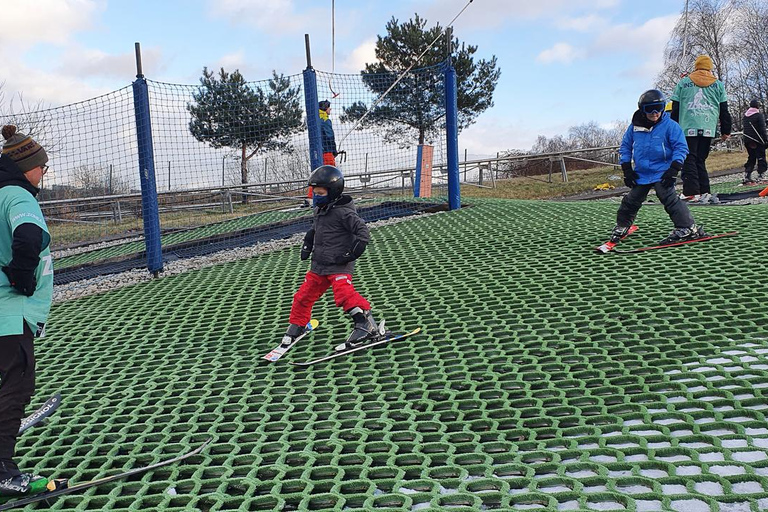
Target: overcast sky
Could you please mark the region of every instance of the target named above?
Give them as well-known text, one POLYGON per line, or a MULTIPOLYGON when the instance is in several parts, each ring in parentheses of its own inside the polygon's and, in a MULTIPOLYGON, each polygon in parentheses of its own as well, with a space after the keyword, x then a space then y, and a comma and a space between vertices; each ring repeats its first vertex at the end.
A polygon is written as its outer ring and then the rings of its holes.
MULTIPOLYGON (((248 81, 270 78, 272 69, 289 76, 305 69, 304 33, 310 33, 315 69, 347 73, 358 73, 366 62, 373 62, 376 36, 385 34, 385 25, 393 16, 402 22, 417 13, 431 24, 447 24, 469 0, 335 0, 335 60, 332 50, 332 0, 21 0, 0 5, 0 76, 6 101, 21 92, 26 103, 42 101, 50 107, 80 101, 129 85, 135 77, 134 42, 142 44, 144 75, 152 80, 196 85, 203 67, 239 69, 248 81)), ((480 59, 496 55, 502 74, 494 96, 495 106, 482 114, 474 125, 460 134, 460 149, 479 156, 509 149, 529 149, 538 135, 566 134, 568 127, 592 120, 607 125, 616 120, 629 120, 641 92, 651 87, 663 63, 663 49, 685 2, 681 0, 474 0, 454 25, 454 33, 461 41, 477 45, 480 59)))

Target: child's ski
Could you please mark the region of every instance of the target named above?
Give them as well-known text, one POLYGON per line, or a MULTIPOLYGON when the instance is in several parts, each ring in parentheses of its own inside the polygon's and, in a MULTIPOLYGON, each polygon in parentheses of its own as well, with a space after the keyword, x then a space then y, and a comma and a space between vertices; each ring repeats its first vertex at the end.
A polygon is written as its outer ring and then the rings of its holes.
POLYGON ((283 347, 282 343, 275 348, 266 355, 262 357, 271 362, 276 362, 289 350, 294 346, 304 337, 318 327, 319 323, 316 319, 311 319, 309 323, 305 327, 306 331, 295 339, 293 343, 287 347, 283 347))
POLYGON ((697 242, 701 242, 715 239, 725 237, 737 235, 739 232, 729 232, 727 233, 707 236, 699 238, 688 240, 667 244, 651 246, 625 250, 615 249, 614 252, 622 254, 637 253, 652 250, 679 246, 697 242))
POLYGON ((305 367, 330 360, 339 357, 385 344, 394 341, 400 340, 416 334, 420 332, 422 328, 416 328, 416 329, 408 333, 397 335, 390 333, 386 335, 383 339, 355 347, 347 350, 336 352, 330 355, 315 360, 303 362, 291 362, 291 364, 298 366, 305 367))
POLYGON ((30 428, 37 425, 50 416, 51 414, 57 410, 61 402, 61 393, 57 393, 52 396, 39 408, 33 413, 22 420, 18 433, 20 435, 30 428))
POLYGON ((47 500, 82 491, 96 486, 115 481, 120 480, 136 475, 145 473, 149 471, 181 461, 199 453, 213 440, 210 438, 197 448, 191 451, 169 459, 148 466, 136 468, 117 474, 105 477, 91 481, 69 486, 67 480, 51 480, 48 485, 48 491, 31 496, 24 497, 6 503, 0 504, 0 511, 13 509, 23 507, 29 504, 47 500))
MULTIPOLYGON (((607 253, 615 249, 618 244, 618 242, 609 241, 597 247, 595 250, 602 253, 607 253)), ((627 232, 621 239, 622 241, 628 236, 637 231, 638 227, 639 226, 632 224, 627 232)))

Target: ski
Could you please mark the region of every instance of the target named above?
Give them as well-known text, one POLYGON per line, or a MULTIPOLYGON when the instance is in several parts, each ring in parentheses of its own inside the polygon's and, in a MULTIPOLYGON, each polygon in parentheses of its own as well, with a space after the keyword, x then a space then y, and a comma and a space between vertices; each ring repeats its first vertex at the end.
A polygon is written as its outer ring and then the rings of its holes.
POLYGON ((83 491, 96 486, 115 481, 125 479, 131 476, 145 473, 161 467, 173 464, 179 462, 199 453, 213 440, 210 438, 194 450, 154 464, 129 470, 121 473, 78 484, 71 486, 68 485, 68 481, 60 479, 51 480, 48 485, 48 491, 38 494, 32 496, 24 497, 0 505, 0 511, 14 509, 26 506, 26 505, 59 497, 83 491))
POLYGON ((30 428, 39 424, 56 411, 61 403, 61 393, 57 393, 52 396, 40 407, 34 412, 22 420, 18 433, 20 435, 30 428))
POLYGON ((313 360, 304 362, 292 362, 290 363, 296 366, 305 367, 330 360, 339 357, 357 352, 409 337, 420 332, 422 328, 416 328, 416 329, 408 333, 396 335, 389 333, 382 339, 363 345, 358 346, 347 350, 336 352, 328 356, 313 360))
MULTIPOLYGON (((597 247, 595 250, 602 253, 607 253, 615 249, 618 244, 618 242, 609 241, 597 247)), ((638 226, 633 224, 629 228, 628 232, 620 240, 624 240, 625 238, 638 230, 638 226)))
POLYGON ((625 250, 615 249, 614 252, 622 254, 637 253, 646 251, 690 244, 691 243, 707 241, 719 238, 738 235, 738 231, 734 232, 730 232, 716 235, 712 235, 700 238, 667 244, 643 247, 635 249, 629 249, 625 250))
POLYGON ((306 331, 295 339, 293 343, 287 347, 283 347, 281 343, 262 358, 272 362, 276 362, 303 338, 318 327, 319 323, 316 319, 311 319, 309 323, 305 326, 306 331))

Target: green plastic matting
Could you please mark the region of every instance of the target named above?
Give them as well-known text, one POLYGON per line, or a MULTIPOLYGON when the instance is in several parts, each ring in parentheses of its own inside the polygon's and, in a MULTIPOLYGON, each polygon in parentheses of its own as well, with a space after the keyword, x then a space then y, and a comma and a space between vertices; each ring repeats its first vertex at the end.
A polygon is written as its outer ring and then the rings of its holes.
MULTIPOLYGON (((53 503, 49 510, 178 511, 477 511, 482 510, 756 512, 768 509, 768 320, 764 270, 766 205, 697 209, 693 214, 710 232, 741 231, 737 237, 632 255, 598 254, 592 249, 606 240, 615 218, 616 204, 473 200, 470 207, 374 229, 372 244, 358 263, 355 286, 372 301, 375 315, 397 331, 423 327, 421 335, 303 370, 288 363, 326 355, 349 331, 350 323, 327 293, 314 308, 321 327, 273 365, 261 359, 283 335, 292 298, 307 268, 294 248, 56 305, 45 338, 37 341, 38 387, 32 406, 61 390, 64 403, 46 425, 26 432, 18 446, 20 466, 41 474, 81 481, 163 459, 212 437, 214 441, 204 454, 133 480, 106 485, 53 503)), ((636 219, 641 229, 624 243, 628 246, 650 245, 673 229, 661 206, 645 206, 636 219)))

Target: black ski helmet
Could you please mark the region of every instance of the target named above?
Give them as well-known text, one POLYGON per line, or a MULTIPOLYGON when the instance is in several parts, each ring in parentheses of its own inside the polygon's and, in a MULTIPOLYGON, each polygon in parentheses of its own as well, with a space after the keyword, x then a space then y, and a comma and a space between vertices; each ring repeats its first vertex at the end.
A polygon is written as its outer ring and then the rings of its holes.
POLYGON ((319 102, 319 109, 324 111, 328 109, 331 106, 330 101, 326 100, 323 100, 319 102))
POLYGON ((638 101, 638 108, 644 113, 650 113, 654 111, 659 111, 663 113, 665 109, 667 101, 665 95, 660 90, 652 89, 644 92, 640 97, 638 101))
POLYGON ((751 109, 752 108, 760 108, 760 103, 759 99, 756 98, 751 100, 749 105, 751 109))
POLYGON ((314 170, 309 179, 309 186, 316 187, 325 187, 328 191, 329 201, 333 201, 341 196, 344 189, 344 180, 343 175, 339 169, 330 165, 324 165, 314 170))

